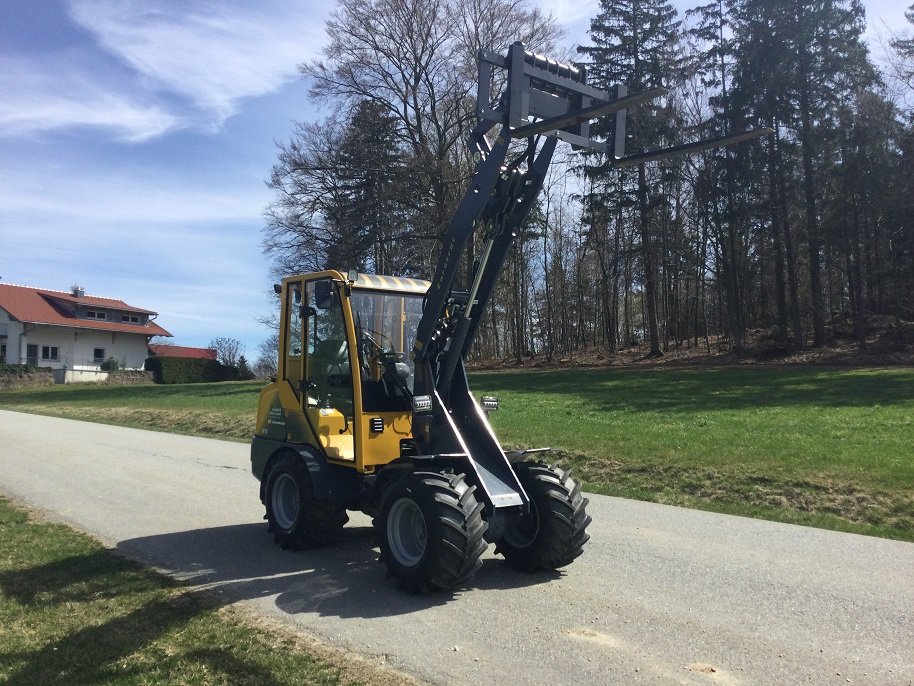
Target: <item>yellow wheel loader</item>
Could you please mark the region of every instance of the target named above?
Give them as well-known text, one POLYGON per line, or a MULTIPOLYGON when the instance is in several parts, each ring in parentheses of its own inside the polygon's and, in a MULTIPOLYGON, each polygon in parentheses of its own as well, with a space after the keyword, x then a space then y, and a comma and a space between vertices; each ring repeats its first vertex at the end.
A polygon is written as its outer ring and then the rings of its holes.
POLYGON ((558 140, 607 153, 619 166, 741 140, 761 132, 624 157, 625 109, 667 92, 660 88, 629 96, 621 85, 609 93, 587 85, 584 70, 533 55, 516 42, 505 56, 481 52, 476 125, 471 140, 478 167, 444 237, 440 257, 432 281, 335 271, 289 276, 276 289, 282 301, 277 378, 261 391, 251 457, 271 533, 284 548, 325 546, 339 536, 353 509, 373 516, 384 564, 400 586, 417 593, 451 588, 466 582, 479 569, 482 552, 492 542, 509 565, 526 571, 554 570, 578 558, 588 538, 587 500, 569 473, 536 459, 538 451, 504 452, 487 418, 499 406, 496 398, 471 395, 463 363, 509 248, 538 195, 558 140), (483 244, 465 290, 456 289, 458 268, 467 244, 479 231, 483 244), (612 115, 615 134, 608 143, 590 138, 589 120, 612 115))

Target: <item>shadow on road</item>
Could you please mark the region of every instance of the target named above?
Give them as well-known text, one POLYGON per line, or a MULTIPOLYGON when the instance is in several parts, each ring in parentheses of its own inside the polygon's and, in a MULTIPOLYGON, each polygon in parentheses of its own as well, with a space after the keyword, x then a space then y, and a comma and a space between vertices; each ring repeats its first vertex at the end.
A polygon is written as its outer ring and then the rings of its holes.
POLYGON ((531 574, 511 570, 498 559, 485 559, 481 571, 461 589, 428 595, 413 595, 400 591, 393 579, 386 578, 386 569, 378 560, 374 529, 369 526, 348 526, 335 544, 319 549, 300 551, 283 550, 274 545, 264 523, 207 528, 122 541, 117 548, 127 555, 161 568, 195 586, 201 586, 230 602, 276 596, 275 606, 288 614, 315 613, 321 616, 372 618, 407 614, 445 603, 464 590, 514 589, 547 582, 560 576, 562 572, 531 574))
MULTIPOLYGON (((121 555, 164 570, 190 586, 190 592, 164 600, 141 601, 128 614, 69 633, 31 652, 0 652, 0 663, 19 664, 5 683, 14 686, 30 686, 36 682, 55 686, 103 681, 120 669, 119 676, 129 676, 119 665, 124 658, 149 645, 172 629, 184 626, 208 609, 241 600, 275 597, 275 606, 288 614, 313 613, 324 616, 372 618, 408 614, 446 603, 464 590, 517 589, 555 579, 560 573, 530 575, 509 569, 499 560, 489 558, 468 586, 454 592, 420 596, 401 592, 378 561, 372 526, 349 526, 336 545, 312 551, 283 551, 273 544, 264 523, 198 529, 126 540, 116 546, 121 555)), ((140 599, 161 583, 150 574, 123 575, 118 572, 133 565, 128 559, 113 562, 107 550, 90 554, 74 555, 45 565, 0 572, 0 592, 40 612, 41 608, 123 596, 140 599)), ((214 672, 245 676, 245 682, 269 686, 277 682, 263 669, 218 647, 195 655, 194 659, 214 672)))

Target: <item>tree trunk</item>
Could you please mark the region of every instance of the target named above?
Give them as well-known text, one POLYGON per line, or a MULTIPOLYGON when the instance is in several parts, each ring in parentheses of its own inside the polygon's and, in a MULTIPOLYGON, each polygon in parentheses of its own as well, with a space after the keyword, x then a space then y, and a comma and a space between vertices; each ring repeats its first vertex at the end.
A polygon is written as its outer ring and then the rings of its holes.
POLYGON ((646 325, 650 346, 649 357, 659 357, 664 354, 660 345, 659 324, 657 314, 656 292, 657 288, 656 261, 650 222, 650 208, 648 204, 648 193, 645 168, 643 164, 638 167, 638 194, 640 214, 640 228, 645 277, 644 283, 646 314, 646 325))
POLYGON ((786 344, 788 333, 788 319, 786 297, 786 287, 784 269, 784 248, 782 239, 781 210, 778 200, 776 163, 777 159, 775 148, 776 143, 772 135, 768 142, 768 163, 770 215, 775 266, 775 280, 778 332, 778 344, 782 346, 786 344))

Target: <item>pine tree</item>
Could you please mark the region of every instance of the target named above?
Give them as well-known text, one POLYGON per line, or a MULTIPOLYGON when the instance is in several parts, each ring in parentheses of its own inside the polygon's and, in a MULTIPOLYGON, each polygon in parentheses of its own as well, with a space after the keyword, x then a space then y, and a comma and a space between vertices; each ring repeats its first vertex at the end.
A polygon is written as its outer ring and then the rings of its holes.
POLYGON ((322 123, 299 125, 289 142, 279 146, 279 159, 272 171, 269 185, 277 194, 267 211, 268 222, 264 244, 266 253, 273 256, 276 276, 330 268, 410 274, 412 257, 421 249, 421 242, 415 239, 400 240, 414 226, 415 216, 408 211, 410 188, 404 185, 409 178, 403 173, 405 156, 398 143, 393 118, 374 103, 366 101, 357 105, 351 117, 342 123, 332 118, 322 123))
MULTIPOLYGON (((784 133, 795 141, 798 148, 802 210, 805 221, 810 310, 812 316, 813 346, 821 346, 825 343, 826 305, 826 280, 822 273, 827 241, 822 231, 822 176, 835 156, 836 122, 834 115, 842 102, 852 99, 857 91, 873 83, 875 75, 863 42, 864 12, 859 0, 735 0, 733 5, 734 33, 737 43, 737 83, 751 109, 766 120, 785 127, 784 133)), ((778 155, 769 155, 769 160, 776 160, 778 155)))
POLYGON ((419 242, 398 240, 410 225, 410 217, 405 208, 410 190, 403 185, 409 180, 403 173, 405 156, 398 147, 395 119, 386 108, 373 101, 362 101, 357 106, 349 122, 337 152, 338 177, 342 185, 340 203, 339 225, 335 228, 338 239, 328 248, 327 265, 342 269, 354 268, 377 273, 409 275, 412 256, 418 252, 419 242))
MULTIPOLYGON (((591 83, 606 90, 617 84, 624 84, 632 94, 654 87, 669 85, 679 77, 678 32, 680 23, 676 18, 676 11, 668 0, 601 0, 599 14, 592 20, 589 34, 592 45, 578 47, 578 52, 586 58, 591 83)), ((637 209, 644 277, 643 284, 646 307, 646 324, 651 356, 663 355, 660 340, 658 302, 660 253, 656 228, 657 216, 663 209, 660 192, 662 177, 660 164, 638 166, 633 179, 624 173, 615 171, 608 174, 600 166, 590 171, 590 175, 604 176, 603 189, 623 188, 623 192, 606 205, 617 208, 625 201, 623 195, 634 196, 637 209), (623 174, 621 184, 617 179, 619 174, 623 174)), ((655 147, 673 136, 669 125, 673 113, 661 103, 660 107, 644 107, 641 111, 630 113, 628 147, 630 153, 655 147)))
MULTIPOLYGON (((737 352, 744 350, 746 329, 751 219, 746 209, 745 193, 737 193, 739 188, 747 189, 752 186, 752 169, 739 161, 746 157, 746 146, 733 150, 727 148, 705 154, 694 190, 698 204, 708 210, 704 214, 708 223, 727 305, 726 310, 730 339, 737 352)), ((687 15, 698 20, 688 35, 701 46, 692 62, 712 109, 711 114, 701 125, 703 136, 723 136, 745 127, 738 101, 734 103, 731 96, 734 65, 734 43, 727 8, 723 0, 718 0, 689 11, 687 15)))

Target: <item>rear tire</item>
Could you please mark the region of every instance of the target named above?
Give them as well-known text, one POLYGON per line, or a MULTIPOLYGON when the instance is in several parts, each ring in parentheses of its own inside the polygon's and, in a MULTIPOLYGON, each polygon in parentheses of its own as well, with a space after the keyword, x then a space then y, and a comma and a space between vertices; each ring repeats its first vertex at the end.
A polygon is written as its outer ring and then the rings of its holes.
POLYGON ((530 511, 508 525, 496 548, 496 552, 501 553, 509 566, 525 571, 553 570, 569 564, 582 554, 584 545, 589 539, 586 529, 592 518, 586 513, 587 499, 582 496, 580 484, 571 479, 569 472, 535 462, 522 462, 513 466, 518 478, 531 500, 530 511))
POLYGON ((481 565, 481 556, 486 547, 484 536, 487 526, 482 517, 483 505, 476 500, 473 487, 466 484, 464 475, 427 472, 416 472, 403 478, 392 486, 385 497, 377 521, 382 561, 386 564, 389 575, 394 577, 402 588, 417 594, 451 588, 470 579, 481 565))
POLYGON ((338 538, 348 518, 344 503, 315 497, 308 469, 303 459, 296 455, 282 455, 269 472, 265 488, 265 504, 269 529, 274 535, 275 542, 286 548, 296 549, 317 547, 329 544, 338 538))

